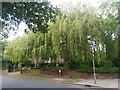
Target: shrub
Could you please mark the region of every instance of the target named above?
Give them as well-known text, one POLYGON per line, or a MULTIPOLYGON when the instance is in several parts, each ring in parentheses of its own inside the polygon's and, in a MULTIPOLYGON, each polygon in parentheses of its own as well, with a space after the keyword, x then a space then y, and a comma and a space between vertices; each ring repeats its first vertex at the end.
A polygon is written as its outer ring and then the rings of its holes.
POLYGON ((96 68, 96 73, 118 73, 118 68, 114 67, 115 68, 104 67, 100 67, 102 68, 96 68))
POLYGON ((62 66, 64 67, 62 67, 50 66, 46 66, 38 68, 41 70, 69 70, 65 68, 67 67, 62 66))
POLYGON ((29 66, 24 66, 26 67, 22 67, 23 72, 25 70, 31 70, 31 67, 29 66))
POLYGON ((8 69, 8 64, 6 63, 2 63, 2 70, 4 70, 8 69))
POLYGON ((79 68, 75 71, 80 72, 85 72, 92 73, 93 72, 93 68, 89 67, 90 68, 86 67, 81 67, 79 68))
POLYGON ((118 58, 115 58, 112 62, 113 66, 115 67, 119 67, 120 63, 118 60, 118 58))
MULTIPOLYGON (((118 68, 114 67, 115 68, 105 67, 99 67, 101 68, 96 68, 95 71, 97 73, 116 73, 120 72, 120 70, 118 68)), ((93 73, 93 68, 91 67, 87 68, 89 67, 83 67, 76 70, 76 71, 80 72, 84 72, 93 73)))
POLYGON ((80 64, 79 62, 74 60, 70 60, 68 66, 69 66, 69 70, 77 70, 75 69, 79 68, 80 64))
POLYGON ((107 60, 108 61, 104 60, 99 62, 99 67, 111 67, 112 66, 112 62, 107 60))
POLYGON ((18 65, 19 70, 22 70, 23 64, 21 61, 18 65))

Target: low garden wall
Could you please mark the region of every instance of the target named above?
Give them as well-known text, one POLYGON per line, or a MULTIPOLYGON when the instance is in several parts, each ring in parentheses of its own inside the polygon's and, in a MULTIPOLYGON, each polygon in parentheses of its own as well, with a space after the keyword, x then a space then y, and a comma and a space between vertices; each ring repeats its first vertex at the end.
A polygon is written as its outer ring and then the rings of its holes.
MULTIPOLYGON (((89 79, 92 79, 93 77, 93 73, 85 73, 73 71, 63 71, 60 73, 59 71, 55 70, 56 71, 52 70, 25 70, 27 71, 22 71, 22 74, 33 75, 46 75, 59 76, 73 78, 89 79)), ((102 74, 96 73, 96 78, 99 79, 114 79, 118 78, 118 73, 110 74, 102 74)))

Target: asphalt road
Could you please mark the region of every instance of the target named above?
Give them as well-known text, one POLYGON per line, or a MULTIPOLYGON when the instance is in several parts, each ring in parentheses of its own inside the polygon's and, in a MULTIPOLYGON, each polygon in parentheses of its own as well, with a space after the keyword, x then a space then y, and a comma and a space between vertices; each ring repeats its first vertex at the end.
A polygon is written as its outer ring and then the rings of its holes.
POLYGON ((75 85, 69 84, 57 83, 53 82, 41 81, 32 80, 22 79, 18 78, 20 79, 8 77, 4 76, 2 76, 2 88, 83 88, 86 86, 75 85))

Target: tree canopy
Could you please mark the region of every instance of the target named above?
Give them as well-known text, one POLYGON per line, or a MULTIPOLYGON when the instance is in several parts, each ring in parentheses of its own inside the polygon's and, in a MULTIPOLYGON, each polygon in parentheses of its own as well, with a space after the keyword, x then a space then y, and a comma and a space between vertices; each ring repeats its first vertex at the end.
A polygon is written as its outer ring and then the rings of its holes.
POLYGON ((48 23, 53 21, 54 22, 55 22, 55 18, 59 13, 60 15, 60 11, 57 7, 53 7, 50 3, 51 2, 2 2, 2 19, 3 31, 1 31, 3 36, 4 36, 4 37, 8 35, 8 34, 11 29, 14 30, 16 29, 21 21, 24 21, 28 26, 31 31, 35 32, 39 31, 43 33, 45 33, 49 30, 48 25, 48 23))

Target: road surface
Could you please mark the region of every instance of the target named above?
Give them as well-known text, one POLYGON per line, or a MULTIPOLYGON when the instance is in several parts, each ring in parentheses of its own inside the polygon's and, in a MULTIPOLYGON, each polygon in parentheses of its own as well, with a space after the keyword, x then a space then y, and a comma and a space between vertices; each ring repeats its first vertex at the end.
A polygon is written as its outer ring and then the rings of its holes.
POLYGON ((3 76, 2 77, 2 88, 84 88, 85 86, 76 85, 68 84, 59 83, 51 82, 43 81, 31 80, 14 78, 3 76))

